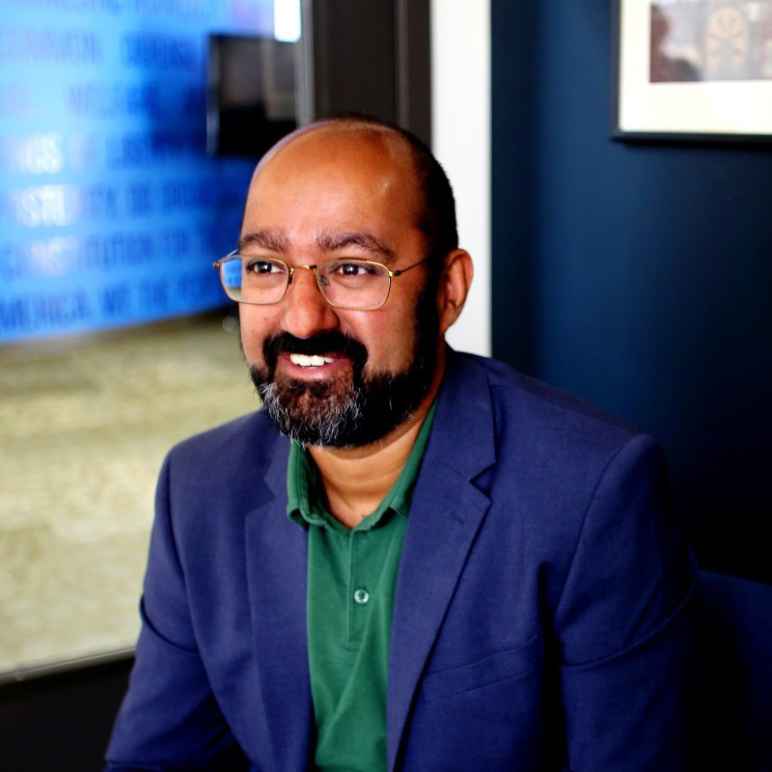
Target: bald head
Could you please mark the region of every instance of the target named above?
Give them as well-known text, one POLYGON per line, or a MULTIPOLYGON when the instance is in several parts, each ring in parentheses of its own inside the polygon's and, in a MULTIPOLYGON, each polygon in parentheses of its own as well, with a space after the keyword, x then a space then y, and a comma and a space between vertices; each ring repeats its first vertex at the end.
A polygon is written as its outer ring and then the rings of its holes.
POLYGON ((404 205, 412 207, 411 219, 424 235, 426 254, 441 266, 443 256, 457 248, 458 240, 453 192, 445 172, 424 143, 411 133, 397 126, 366 117, 346 117, 321 120, 300 128, 285 137, 263 156, 254 173, 250 187, 251 198, 259 180, 270 167, 270 177, 278 178, 290 168, 297 173, 305 171, 310 175, 315 172, 330 173, 330 180, 341 175, 335 174, 336 168, 378 169, 392 185, 399 185, 404 205))
POLYGON ((339 141, 343 143, 354 140, 352 144, 360 143, 379 148, 395 157, 400 156, 405 160, 412 160, 413 151, 405 135, 401 130, 379 122, 352 118, 337 118, 317 121, 297 129, 281 139, 263 156, 254 173, 259 173, 263 167, 289 147, 298 144, 302 146, 309 143, 339 141))

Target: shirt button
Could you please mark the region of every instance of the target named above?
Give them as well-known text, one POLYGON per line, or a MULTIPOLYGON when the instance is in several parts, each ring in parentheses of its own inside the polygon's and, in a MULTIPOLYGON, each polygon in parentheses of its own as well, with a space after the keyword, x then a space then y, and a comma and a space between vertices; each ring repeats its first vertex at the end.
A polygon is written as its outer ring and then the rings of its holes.
POLYGON ((363 588, 359 588, 354 591, 353 598, 355 603, 359 605, 364 605, 368 603, 370 596, 368 592, 363 588))

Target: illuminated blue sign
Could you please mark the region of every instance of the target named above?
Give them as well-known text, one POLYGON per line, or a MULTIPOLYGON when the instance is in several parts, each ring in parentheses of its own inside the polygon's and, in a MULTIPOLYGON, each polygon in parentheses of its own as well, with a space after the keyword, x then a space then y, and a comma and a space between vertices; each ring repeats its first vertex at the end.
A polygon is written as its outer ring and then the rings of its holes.
POLYGON ((271 35, 273 21, 271 0, 4 0, 0 32, 0 342, 120 326, 205 310, 222 304, 224 296, 210 263, 232 249, 237 238, 244 196, 253 164, 249 161, 210 159, 205 156, 206 43, 209 32, 271 35))

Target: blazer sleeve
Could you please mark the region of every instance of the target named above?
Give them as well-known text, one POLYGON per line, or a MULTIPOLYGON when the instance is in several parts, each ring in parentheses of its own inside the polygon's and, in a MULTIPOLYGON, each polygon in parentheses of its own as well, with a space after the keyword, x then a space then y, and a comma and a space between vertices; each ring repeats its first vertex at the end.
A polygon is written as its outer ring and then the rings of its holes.
POLYGON ((171 455, 164 461, 156 492, 156 509, 140 611, 142 624, 128 690, 117 717, 106 756, 106 770, 126 772, 130 770, 217 769, 239 770, 247 768, 247 764, 224 719, 214 697, 197 647, 186 598, 185 578, 175 541, 170 500, 171 455))
POLYGON ((650 438, 637 436, 615 454, 600 477, 589 504, 556 615, 561 660, 560 683, 570 769, 576 772, 611 770, 618 772, 681 772, 688 769, 688 699, 693 639, 688 603, 694 584, 694 565, 682 530, 670 509, 663 454, 650 438))

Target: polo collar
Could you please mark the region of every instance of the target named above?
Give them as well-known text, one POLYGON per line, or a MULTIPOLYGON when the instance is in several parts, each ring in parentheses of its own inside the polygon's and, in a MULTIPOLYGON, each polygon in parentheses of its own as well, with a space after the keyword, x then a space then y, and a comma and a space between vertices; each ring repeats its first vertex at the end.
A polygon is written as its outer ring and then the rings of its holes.
POLYGON ((412 492, 430 434, 436 408, 436 400, 427 413, 410 454, 399 477, 374 512, 368 515, 353 529, 348 529, 328 513, 324 505, 324 496, 317 469, 310 455, 303 445, 293 440, 290 445, 287 467, 287 515, 299 525, 330 527, 340 530, 365 531, 375 527, 394 513, 404 516, 408 515, 412 492))

